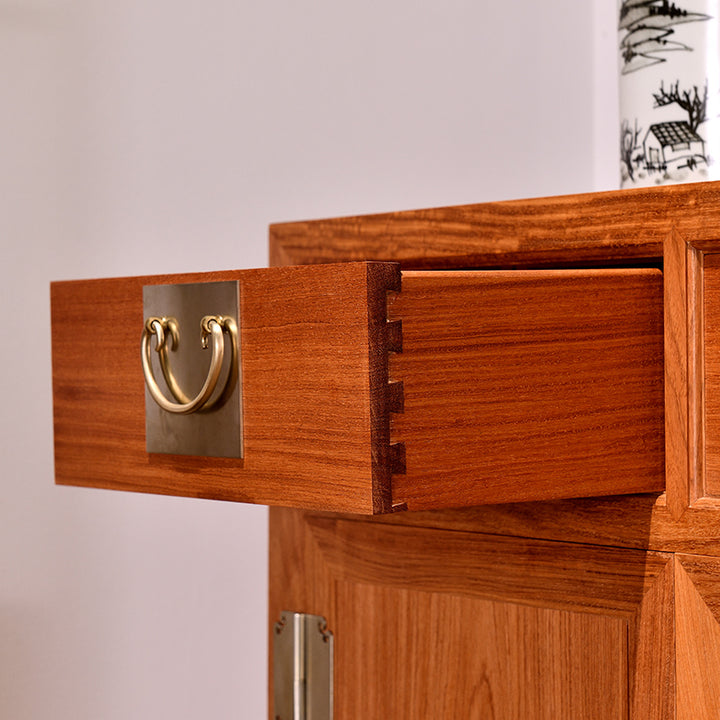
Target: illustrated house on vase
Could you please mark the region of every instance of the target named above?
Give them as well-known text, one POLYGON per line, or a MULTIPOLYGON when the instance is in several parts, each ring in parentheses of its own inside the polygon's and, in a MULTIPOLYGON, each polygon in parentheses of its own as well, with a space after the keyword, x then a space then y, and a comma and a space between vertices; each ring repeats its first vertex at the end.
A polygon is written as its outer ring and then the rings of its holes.
POLYGON ((651 125, 643 142, 645 164, 648 170, 664 170, 670 167, 692 167, 706 162, 703 139, 684 121, 672 121, 651 125))

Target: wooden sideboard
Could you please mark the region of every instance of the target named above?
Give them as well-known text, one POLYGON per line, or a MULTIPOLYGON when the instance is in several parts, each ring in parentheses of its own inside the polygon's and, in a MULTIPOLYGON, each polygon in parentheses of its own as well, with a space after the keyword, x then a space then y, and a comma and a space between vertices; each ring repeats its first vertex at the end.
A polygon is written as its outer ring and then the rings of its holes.
POLYGON ((246 455, 242 460, 148 455, 144 448, 142 408, 144 394, 137 350, 143 284, 239 278, 236 272, 53 285, 53 351, 57 482, 265 503, 270 509, 270 639, 282 610, 324 616, 334 637, 335 720, 388 718, 611 719, 650 720, 720 718, 720 371, 720 182, 652 189, 475 205, 276 225, 270 231, 271 269, 243 276, 242 356, 246 403, 246 455), (98 337, 97 361, 81 378, 72 336, 91 308, 102 317, 121 316, 121 338, 98 337), (111 417, 86 405, 88 391, 113 407, 111 417), (271 302, 261 301, 269 280, 271 302))

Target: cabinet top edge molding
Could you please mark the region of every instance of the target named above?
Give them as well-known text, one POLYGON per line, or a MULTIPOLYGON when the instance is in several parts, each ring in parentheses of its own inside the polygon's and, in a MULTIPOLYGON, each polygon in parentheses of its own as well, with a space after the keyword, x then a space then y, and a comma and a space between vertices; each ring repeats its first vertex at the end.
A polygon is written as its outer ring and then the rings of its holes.
POLYGON ((309 264, 363 260, 398 261, 404 268, 533 267, 652 263, 661 260, 663 239, 674 229, 691 243, 720 238, 720 182, 701 183, 464 205, 274 224, 270 226, 270 265, 309 264))

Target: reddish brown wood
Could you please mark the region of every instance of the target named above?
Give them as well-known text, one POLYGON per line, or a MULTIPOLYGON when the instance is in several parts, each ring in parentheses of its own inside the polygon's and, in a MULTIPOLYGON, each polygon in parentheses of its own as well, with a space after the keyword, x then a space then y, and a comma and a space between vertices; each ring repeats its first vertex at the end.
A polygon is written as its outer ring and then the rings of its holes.
POLYGON ((386 291, 398 287, 399 273, 391 266, 361 263, 352 265, 58 283, 52 285, 54 406, 56 478, 58 483, 271 504, 293 505, 369 513, 390 509, 387 392, 387 340, 384 336, 386 291), (242 302, 240 327, 243 382, 245 456, 242 460, 150 454, 145 452, 144 385, 138 348, 143 325, 142 285, 241 279, 242 302))
MULTIPOLYGON (((705 472, 704 477, 704 494, 720 497, 720 253, 706 253, 703 257, 703 298, 702 307, 704 314, 702 329, 704 366, 704 443, 705 472)), ((698 414, 702 417, 702 406, 698 414)), ((716 248, 720 251, 720 242, 716 248)))
MULTIPOLYGON (((325 615, 336 634, 336 717, 532 718, 627 717, 631 719, 718 718, 716 666, 720 659, 720 497, 719 462, 720 410, 719 264, 720 184, 710 184, 419 211, 273 226, 270 254, 275 264, 374 259, 398 260, 406 269, 661 266, 664 242, 668 493, 500 505, 451 510, 401 513, 362 520, 276 508, 271 510, 270 619, 285 608, 325 615)), ((266 462, 279 452, 282 463, 261 477, 248 458, 240 463, 142 457, 142 413, 126 398, 138 390, 138 377, 127 372, 130 351, 136 360, 139 329, 125 351, 102 337, 88 377, 74 378, 72 367, 92 355, 66 325, 54 345, 56 373, 62 380, 57 413, 61 473, 72 482, 232 499, 328 507, 365 512, 425 506, 432 484, 414 474, 442 472, 426 460, 415 466, 410 430, 416 441, 446 425, 441 444, 457 429, 442 412, 458 389, 416 392, 433 366, 453 380, 453 367, 426 335, 445 332, 437 317, 455 318, 443 305, 450 286, 436 292, 425 336, 412 330, 411 282, 391 307, 405 327, 384 324, 385 280, 381 276, 350 281, 349 301, 372 310, 369 316, 335 309, 343 331, 329 342, 325 317, 341 300, 309 274, 298 290, 312 311, 306 347, 319 359, 331 348, 342 348, 337 366, 362 369, 363 383, 349 388, 327 380, 318 397, 331 388, 334 402, 315 411, 299 454, 257 417, 288 414, 288 399, 257 393, 250 433, 266 462), (100 389, 101 405, 89 403, 81 421, 69 420, 65 410, 82 406, 100 389), (319 470, 302 488, 294 474, 300 463, 319 470), (333 437, 309 453, 316 424, 333 437), (394 475, 390 497, 387 478, 402 468, 402 448, 391 441, 405 442, 406 476, 394 475), (392 358, 391 375, 384 375, 386 354, 403 343, 405 352, 392 358), (75 455, 68 444, 82 435, 86 450, 75 455), (96 459, 101 470, 100 484, 87 478, 96 459), (376 464, 357 448, 375 445, 376 464), (109 367, 118 385, 100 387, 109 367), (242 486, 244 476, 259 480, 251 493, 242 486), (109 426, 119 429, 113 441, 104 439, 109 426), (383 422, 394 412, 392 434, 383 422), (127 460, 130 476, 117 472, 127 460), (321 301, 303 297, 319 290, 321 301)), ((52 290, 76 324, 111 328, 115 313, 140 322, 134 302, 111 282, 97 298, 89 283, 71 304, 59 286, 52 290), (86 306, 95 303, 99 314, 90 316, 86 306)), ((442 498, 463 496, 463 502, 487 502, 453 456, 443 464, 442 498)), ((281 334, 305 323, 274 324, 258 310, 248 336, 258 352, 248 363, 261 376, 272 356, 261 341, 267 325, 281 334)), ((630 457, 616 480, 626 490, 644 474, 643 453, 663 441, 661 427, 630 457)), ((518 467, 494 473, 506 500, 517 496, 518 467)), ((637 295, 633 309, 660 319, 659 302, 637 295)), ((536 448, 534 477, 565 450, 542 453, 536 448)), ((452 309, 483 316, 471 291, 452 309)), ((625 294, 619 291, 596 311, 619 313, 625 294)), ((626 361, 628 376, 637 379, 649 363, 626 361)), ((571 336, 558 324, 551 344, 562 345, 571 336)), ((298 309, 283 294, 274 297, 284 313, 298 309)), ((517 342, 501 355, 517 366, 517 342)), ((555 292, 536 306, 562 305, 555 292)), ((524 448, 518 444, 503 460, 513 463, 524 448)), ((567 317, 582 315, 584 295, 567 317)), ((514 329, 530 330, 522 313, 514 329)), ((610 421, 600 434, 619 430, 610 421)), ((290 377, 290 363, 279 375, 290 377)))
POLYGON ((679 553, 676 558, 685 575, 690 578, 696 591, 700 596, 715 620, 720 623, 720 559, 717 557, 679 553))
POLYGON ((270 230, 270 264, 303 264, 368 259, 398 261, 406 269, 474 268, 483 267, 602 265, 662 258, 662 243, 673 226, 685 237, 697 242, 720 238, 720 183, 702 183, 664 187, 439 208, 273 225, 270 230))
POLYGON ((389 317, 403 321, 403 352, 390 357, 390 377, 404 384, 404 412, 393 416, 392 439, 406 444, 406 472, 393 477, 393 501, 405 503, 410 510, 541 499, 656 491, 664 489, 662 276, 659 270, 615 270, 452 272, 403 272, 403 290, 390 302, 389 317))
POLYGON ((670 557, 665 554, 631 550, 568 544, 439 529, 423 529, 362 522, 358 519, 310 516, 306 521, 333 577, 359 583, 380 583, 401 588, 446 593, 569 610, 633 617, 643 596, 663 571, 670 557), (623 573, 616 572, 622 565, 623 573))
POLYGON ((239 277, 242 283, 241 352, 243 375, 245 459, 238 460, 146 454, 144 447, 143 385, 136 338, 142 324, 141 285, 188 279, 184 276, 167 280, 142 278, 58 284, 53 287, 57 482, 365 513, 535 499, 657 490, 663 488, 661 283, 658 270, 515 271, 490 273, 405 273, 402 293, 396 265, 371 263, 218 274, 211 277, 239 277), (93 354, 83 355, 76 339, 82 328, 94 325, 118 328, 99 337, 93 354), (390 322, 386 321, 387 290, 394 290, 390 322))
POLYGON ((343 609, 334 628, 338 638, 336 718, 374 718, 454 720, 459 717, 474 720, 558 719, 615 720, 626 717, 628 702, 627 623, 620 619, 441 594, 389 588, 380 584, 337 583, 337 604, 343 609))
POLYGON ((666 452, 667 504, 673 518, 678 519, 691 504, 703 495, 704 429, 702 410, 703 402, 703 286, 702 275, 703 253, 674 229, 665 240, 664 249, 665 359, 666 452))
POLYGON ((651 586, 641 599, 634 617, 629 624, 628 633, 630 681, 629 696, 629 719, 634 720, 674 720, 676 710, 676 685, 675 628, 676 614, 673 556, 663 555, 668 561, 651 586))
POLYGON ((401 279, 397 264, 371 263, 368 267, 367 303, 370 400, 370 445, 372 449, 372 478, 373 512, 380 513, 391 510, 393 505, 391 485, 393 473, 404 470, 398 459, 404 456, 404 446, 400 443, 391 444, 390 431, 390 410, 402 410, 403 394, 402 384, 397 383, 389 384, 388 358, 391 351, 396 352, 402 348, 401 329, 396 323, 389 324, 387 320, 387 296, 389 291, 400 292, 401 279))
POLYGON ((720 715, 718 700, 720 696, 720 677, 715 670, 720 662, 720 631, 718 607, 718 585, 720 581, 720 562, 715 558, 680 555, 676 559, 677 653, 677 720, 716 720, 720 715))
POLYGON ((270 604, 272 617, 287 606, 325 615, 336 637, 335 668, 336 717, 340 720, 357 717, 510 718, 522 717, 563 719, 629 717, 635 720, 666 720, 674 715, 673 565, 669 555, 508 538, 472 533, 387 526, 384 522, 334 517, 271 508, 270 604))
POLYGON ((720 531, 720 502, 714 498, 704 498, 699 500, 677 519, 669 512, 664 493, 524 503, 479 506, 460 509, 403 513, 385 517, 382 522, 411 525, 418 527, 444 527, 449 529, 473 531, 619 547, 629 547, 666 552, 699 552, 711 555, 720 555, 720 543, 717 536, 720 531))
MULTIPOLYGON (((668 493, 478 507, 455 510, 402 513, 373 519, 371 523, 414 528, 421 538, 436 531, 447 535, 447 547, 434 552, 424 580, 422 561, 410 550, 414 578, 420 585, 445 583, 453 565, 466 569, 465 559, 450 536, 483 533, 593 544, 601 554, 608 545, 680 552, 675 564, 668 562, 642 594, 634 620, 628 620, 628 664, 633 670, 628 688, 629 718, 717 718, 720 691, 713 668, 720 662, 719 610, 720 502, 715 496, 716 429, 716 306, 716 258, 720 233, 720 183, 432 210, 277 226, 271 229, 271 256, 276 262, 311 263, 325 259, 392 258, 411 268, 604 265, 642 258, 659 261, 665 241, 665 283, 668 493)), ((353 557, 347 534, 337 526, 320 543, 312 541, 314 557, 346 553, 346 562, 332 561, 331 579, 340 566, 348 577, 321 583, 315 574, 310 582, 345 591, 349 587, 361 587, 360 594, 342 595, 375 627, 389 617, 415 616, 417 586, 399 586, 385 570, 385 550, 375 545, 381 560, 373 560, 363 547, 360 561, 353 557), (385 586, 371 580, 378 566, 385 586), (362 583, 353 579, 355 572, 362 573, 362 583)), ((407 675, 399 668, 398 692, 407 684, 417 690, 416 677, 423 678, 423 659, 433 651, 430 643, 412 646, 396 645, 406 659, 407 675)), ((507 632, 508 617, 495 609, 503 600, 493 600, 493 620, 481 633, 488 643, 507 632)), ((536 578, 532 560, 521 553, 511 565, 511 582, 526 566, 531 587, 536 578)), ((443 697, 464 697, 466 707, 476 708, 467 698, 461 670, 443 697)), ((503 564, 498 559, 499 570, 485 569, 500 587, 506 587, 503 564)), ((426 603, 416 620, 439 617, 437 607, 426 603)), ((412 543, 395 543, 399 564, 412 543)), ((489 684, 485 683, 474 696, 487 704, 489 684)), ((344 612, 335 600, 326 600, 334 618, 344 612)), ((456 634, 451 637, 452 649, 462 653, 463 640, 456 634)), ((373 646, 378 654, 388 647, 385 636, 373 646)), ((555 673, 570 661, 568 655, 555 661, 555 673)), ((279 576, 273 596, 281 595, 284 578, 279 576)), ((536 588, 527 593, 542 602, 542 592, 536 588)), ((532 633, 526 625, 525 640, 532 648, 532 633)), ((543 672, 537 669, 530 683, 539 682, 543 672)), ((350 657, 349 672, 360 671, 350 657)), ((427 594, 455 597, 451 587, 449 592, 427 594)), ((385 662, 395 662, 395 655, 388 651, 385 662)), ((346 634, 353 630, 338 620, 346 634)), ((475 554, 486 541, 478 539, 475 554)), ((458 604, 452 609, 465 618, 458 604)), ((477 596, 464 600, 486 602, 477 596)), ((473 675, 483 677, 479 667, 473 675)))
POLYGON ((669 499, 664 495, 508 505, 393 518, 389 521, 464 527, 474 523, 479 529, 545 538, 579 539, 583 542, 720 554, 720 505, 712 498, 703 498, 703 371, 702 326, 702 257, 718 251, 720 234, 720 182, 700 184, 424 210, 272 226, 270 235, 271 257, 277 263, 315 263, 326 259, 391 258, 410 268, 604 265, 642 258, 660 264, 665 243, 667 344, 668 368, 667 417, 673 428, 667 432, 669 499), (687 331, 695 334, 688 356, 687 331))
POLYGON ((666 481, 668 493, 668 506, 674 518, 679 518, 690 503, 690 484, 688 453, 688 398, 687 387, 688 365, 688 342, 687 247, 685 242, 675 231, 667 238, 664 248, 664 300, 665 334, 666 481))

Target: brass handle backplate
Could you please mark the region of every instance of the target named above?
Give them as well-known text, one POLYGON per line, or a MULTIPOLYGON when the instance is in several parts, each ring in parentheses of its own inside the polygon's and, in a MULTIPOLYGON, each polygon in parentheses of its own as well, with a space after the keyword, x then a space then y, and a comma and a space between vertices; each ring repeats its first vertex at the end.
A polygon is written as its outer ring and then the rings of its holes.
POLYGON ((148 453, 243 458, 242 378, 241 361, 240 283, 236 280, 227 281, 143 286, 143 320, 140 355, 145 387, 145 416, 146 448, 148 453))

